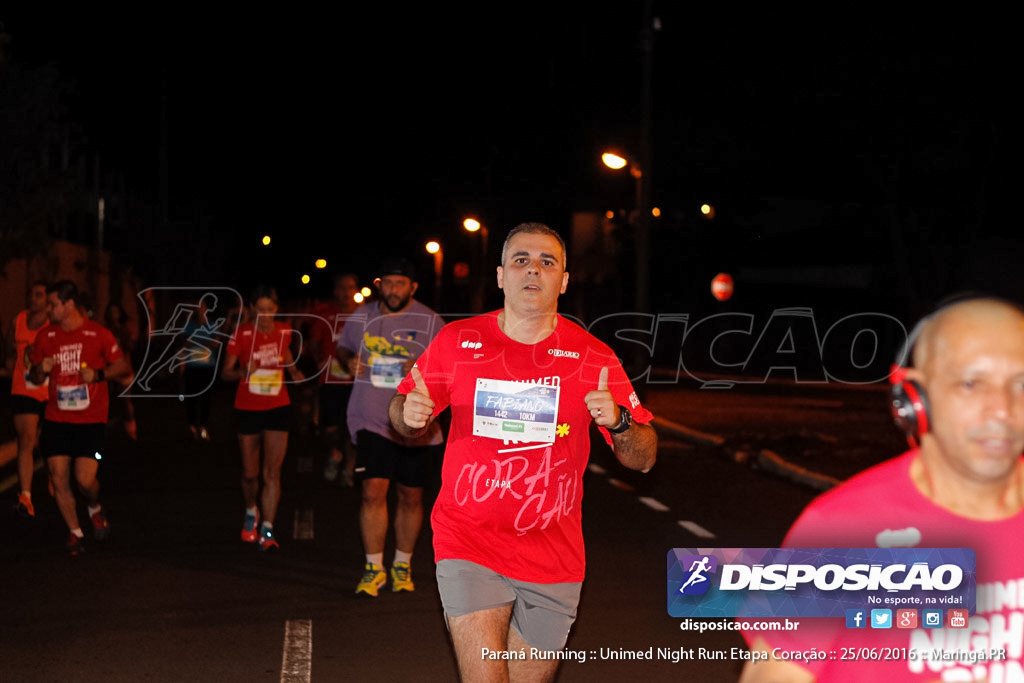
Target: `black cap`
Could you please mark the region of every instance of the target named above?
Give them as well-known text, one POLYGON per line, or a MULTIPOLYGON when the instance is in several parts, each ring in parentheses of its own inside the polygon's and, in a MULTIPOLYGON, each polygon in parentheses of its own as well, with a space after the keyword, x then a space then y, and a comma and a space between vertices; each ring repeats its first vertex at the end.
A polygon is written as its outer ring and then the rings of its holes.
POLYGON ((404 258, 397 257, 393 257, 387 259, 383 262, 379 273, 379 277, 391 275, 397 275, 404 276, 415 282, 416 280, 416 273, 415 268, 410 261, 404 258))

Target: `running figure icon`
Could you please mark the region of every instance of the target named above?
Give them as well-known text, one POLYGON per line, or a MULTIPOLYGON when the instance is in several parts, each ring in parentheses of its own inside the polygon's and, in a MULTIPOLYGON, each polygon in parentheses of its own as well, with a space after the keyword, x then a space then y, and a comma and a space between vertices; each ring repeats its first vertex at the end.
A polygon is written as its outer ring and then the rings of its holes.
POLYGON ((689 586, 700 583, 706 582, 708 579, 703 573, 710 571, 712 569, 708 565, 710 559, 709 556, 704 556, 698 561, 694 561, 691 565, 688 571, 691 572, 690 576, 679 588, 679 593, 684 593, 689 586))

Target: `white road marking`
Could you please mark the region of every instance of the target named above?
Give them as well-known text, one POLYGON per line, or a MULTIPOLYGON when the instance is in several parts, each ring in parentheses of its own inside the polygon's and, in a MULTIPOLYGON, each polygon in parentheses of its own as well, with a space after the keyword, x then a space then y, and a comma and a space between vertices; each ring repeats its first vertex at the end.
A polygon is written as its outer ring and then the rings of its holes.
POLYGON ((649 497, 643 496, 639 497, 640 502, 649 507, 657 511, 668 511, 669 507, 657 500, 649 497))
POLYGON ((308 683, 311 679, 312 627, 312 620, 288 620, 285 625, 285 632, 282 663, 281 683, 308 683))
POLYGON ((715 538, 715 534, 706 529, 694 522, 686 520, 681 520, 677 522, 681 527, 689 531, 696 536, 703 538, 715 538))
POLYGON ((294 518, 293 535, 293 540, 312 540, 314 537, 313 525, 314 513, 312 509, 296 509, 294 518))
MULTIPOLYGON (((698 537, 710 539, 715 538, 715 534, 701 526, 695 522, 687 520, 681 520, 676 523, 683 528, 698 537)), ((637 500, 651 509, 661 512, 665 512, 671 510, 668 506, 656 499, 646 496, 637 496, 637 500)), ((616 478, 608 476, 607 480, 613 486, 624 491, 631 492, 635 490, 633 486, 616 478)), ((592 463, 588 465, 588 470, 599 475, 607 475, 607 470, 599 465, 592 463)))

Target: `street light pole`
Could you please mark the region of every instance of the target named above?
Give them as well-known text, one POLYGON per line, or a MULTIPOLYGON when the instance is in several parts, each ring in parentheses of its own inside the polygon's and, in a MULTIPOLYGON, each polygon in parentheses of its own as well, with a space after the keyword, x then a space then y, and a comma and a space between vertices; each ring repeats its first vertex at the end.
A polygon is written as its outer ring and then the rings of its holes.
POLYGON ((655 23, 653 12, 653 0, 645 0, 640 40, 642 55, 640 144, 639 155, 639 165, 643 172, 637 178, 637 207, 638 211, 635 240, 635 291, 637 312, 646 313, 650 311, 650 265, 651 243, 650 227, 651 205, 651 189, 650 170, 652 166, 652 92, 653 46, 655 23))
POLYGON ((475 277, 476 283, 472 296, 471 308, 473 313, 483 313, 484 294, 486 287, 486 275, 485 270, 487 266, 488 250, 488 232, 487 227, 477 220, 472 218, 468 218, 463 221, 464 228, 471 233, 479 232, 481 236, 481 247, 479 259, 479 263, 475 269, 476 273, 475 277))
MULTIPOLYGON (((636 215, 633 224, 634 270, 634 311, 638 314, 650 314, 651 258, 651 215, 652 211, 650 170, 652 165, 652 72, 654 31, 660 28, 658 20, 653 16, 653 0, 645 0, 644 4, 640 42, 642 70, 641 79, 641 114, 638 159, 630 159, 611 153, 602 154, 602 162, 614 169, 622 169, 628 164, 630 173, 636 181, 636 215)), ((645 355, 639 345, 634 350, 634 359, 629 370, 635 388, 642 399, 646 397, 646 383, 636 382, 640 377, 649 373, 649 356, 645 355)))
POLYGON ((635 261, 634 266, 634 307, 637 312, 644 313, 649 312, 650 228, 649 218, 650 214, 648 180, 642 164, 634 159, 610 152, 604 152, 601 157, 603 163, 610 168, 617 170, 628 167, 629 172, 635 180, 635 217, 631 222, 633 229, 633 240, 635 261))
POLYGON ((435 310, 440 310, 442 301, 441 294, 442 283, 443 251, 440 243, 436 241, 431 241, 426 244, 426 251, 434 256, 434 270, 435 280, 434 285, 435 293, 435 310))

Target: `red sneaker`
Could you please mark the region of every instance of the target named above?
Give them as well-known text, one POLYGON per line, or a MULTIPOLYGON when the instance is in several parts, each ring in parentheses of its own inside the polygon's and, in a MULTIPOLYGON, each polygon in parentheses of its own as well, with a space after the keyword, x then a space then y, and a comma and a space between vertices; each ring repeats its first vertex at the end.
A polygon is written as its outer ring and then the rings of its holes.
POLYGON ((109 525, 102 508, 95 513, 91 515, 91 520, 93 527, 94 538, 98 541, 103 541, 109 536, 109 525))
POLYGON ((76 556, 84 552, 85 549, 84 544, 84 540, 73 533, 70 533, 69 539, 65 547, 70 556, 76 556))
POLYGON ((26 517, 35 517, 34 507, 30 498, 26 497, 23 493, 18 493, 18 502, 16 506, 16 510, 19 516, 26 517))
POLYGON ((260 529, 258 544, 261 551, 275 550, 279 550, 279 545, 275 538, 271 529, 267 528, 260 529))
POLYGON ((243 542, 252 543, 257 541, 259 520, 259 514, 258 510, 254 514, 247 512, 244 519, 243 528, 241 532, 241 539, 243 542))

